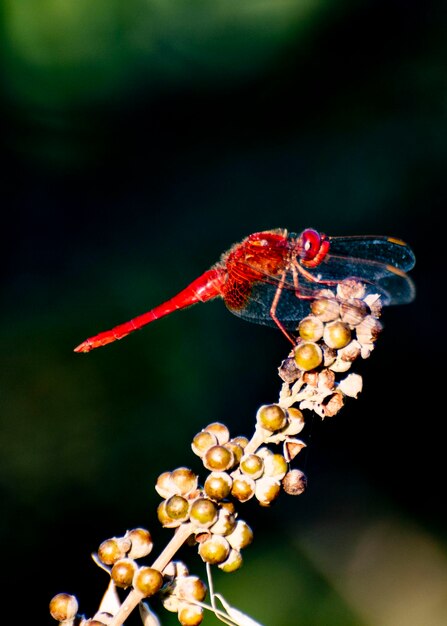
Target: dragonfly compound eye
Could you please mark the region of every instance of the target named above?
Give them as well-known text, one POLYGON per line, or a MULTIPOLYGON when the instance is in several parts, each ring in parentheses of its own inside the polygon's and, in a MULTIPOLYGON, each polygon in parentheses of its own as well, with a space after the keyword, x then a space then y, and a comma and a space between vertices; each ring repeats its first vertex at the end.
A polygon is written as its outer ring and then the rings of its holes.
POLYGON ((329 242, 326 236, 317 232, 313 229, 306 229, 301 234, 298 240, 297 246, 298 248, 298 254, 303 265, 310 267, 315 267, 324 259, 329 247, 329 242))
POLYGON ((312 229, 307 229, 301 234, 300 241, 301 239, 300 252, 300 256, 305 260, 311 260, 315 257, 318 252, 320 248, 321 238, 318 232, 312 229))

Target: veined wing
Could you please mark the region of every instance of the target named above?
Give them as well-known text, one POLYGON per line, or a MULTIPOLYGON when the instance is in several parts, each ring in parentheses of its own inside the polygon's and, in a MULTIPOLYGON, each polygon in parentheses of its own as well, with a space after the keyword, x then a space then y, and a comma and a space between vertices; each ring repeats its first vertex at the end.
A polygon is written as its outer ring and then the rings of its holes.
POLYGON ((352 259, 358 259, 374 261, 395 267, 395 268, 406 272, 412 269, 415 264, 415 255, 409 246, 404 242, 397 238, 382 236, 337 236, 335 237, 329 237, 330 245, 329 253, 336 256, 350 257, 352 259))

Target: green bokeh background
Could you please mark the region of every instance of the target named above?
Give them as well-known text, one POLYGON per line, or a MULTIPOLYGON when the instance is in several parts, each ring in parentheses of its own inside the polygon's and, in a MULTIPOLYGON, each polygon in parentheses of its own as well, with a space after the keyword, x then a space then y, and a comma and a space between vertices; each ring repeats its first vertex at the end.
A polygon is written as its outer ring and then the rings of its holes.
MULTIPOLYGON (((42 0, 38 3, 1 0, 1 22, 2 276, 0 400, 1 526, 6 598, 17 597, 21 603, 3 602, 13 618, 51 625, 47 605, 53 594, 65 590, 79 595, 82 613, 93 615, 107 578, 88 558, 102 540, 136 526, 150 527, 159 551, 171 534, 157 527, 155 481, 159 473, 185 464, 200 470, 189 446, 194 433, 211 421, 224 421, 234 434, 251 434, 258 405, 276 400, 280 383, 275 370, 289 348, 276 331, 240 322, 217 301, 171 316, 121 342, 83 357, 71 349, 87 336, 135 316, 172 295, 216 261, 229 246, 253 231, 281 227, 296 231, 310 226, 331 234, 389 234, 408 240, 416 252, 417 299, 413 304, 384 312, 385 331, 372 358, 361 365, 365 391, 333 420, 309 419, 303 436, 310 446, 295 462, 307 472, 310 489, 300 498, 283 497, 268 511, 247 503, 240 512, 255 530, 255 543, 245 551, 245 566, 234 575, 217 575, 216 584, 227 600, 267 626, 443 626, 447 621, 447 579, 444 444, 443 334, 445 168, 447 154, 446 3, 278 0, 95 0, 42 0)), ((195 550, 182 552, 195 574, 204 575, 195 550)), ((161 611, 162 624, 176 624, 176 616, 161 611)), ((208 615, 204 624, 218 623, 208 615)))

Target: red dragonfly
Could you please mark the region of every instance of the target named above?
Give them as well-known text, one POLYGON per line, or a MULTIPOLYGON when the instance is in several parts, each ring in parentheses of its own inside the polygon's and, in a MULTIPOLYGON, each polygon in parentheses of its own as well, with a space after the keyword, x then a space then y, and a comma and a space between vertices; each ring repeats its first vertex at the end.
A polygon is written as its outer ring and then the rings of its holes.
POLYGON ((294 345, 295 341, 289 331, 295 330, 299 321, 309 313, 310 302, 318 297, 318 293, 323 287, 335 286, 344 279, 355 278, 366 286, 367 293, 379 293, 384 305, 409 303, 414 297, 414 285, 405 272, 414 267, 415 257, 409 246, 399 239, 383 236, 364 236, 330 237, 309 228, 297 234, 280 229, 251 234, 222 255, 221 260, 172 298, 134 319, 87 339, 75 348, 75 352, 87 352, 120 339, 148 324, 175 311, 197 303, 221 297, 230 311, 246 320, 261 324, 277 326, 294 345))

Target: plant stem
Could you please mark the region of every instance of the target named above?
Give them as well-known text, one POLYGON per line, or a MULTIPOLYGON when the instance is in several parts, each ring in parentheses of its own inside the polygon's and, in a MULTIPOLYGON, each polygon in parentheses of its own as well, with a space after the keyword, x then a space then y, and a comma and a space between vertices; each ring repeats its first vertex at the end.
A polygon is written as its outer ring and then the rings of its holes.
MULTIPOLYGON (((193 525, 189 523, 180 526, 170 541, 166 546, 162 552, 153 563, 151 567, 161 572, 165 569, 176 553, 183 544, 193 532, 193 525)), ((132 589, 127 596, 109 624, 109 626, 121 626, 135 607, 146 597, 139 590, 132 589)))

